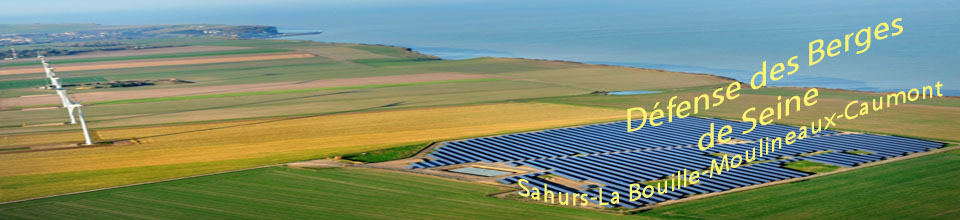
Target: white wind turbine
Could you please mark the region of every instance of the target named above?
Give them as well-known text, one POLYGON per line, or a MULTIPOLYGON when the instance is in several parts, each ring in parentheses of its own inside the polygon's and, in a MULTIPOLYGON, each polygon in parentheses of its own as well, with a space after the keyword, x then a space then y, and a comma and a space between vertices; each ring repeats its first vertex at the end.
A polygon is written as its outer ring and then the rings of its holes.
POLYGON ((85 139, 85 145, 91 145, 92 143, 89 132, 81 108, 82 104, 72 101, 69 97, 66 89, 62 87, 61 79, 57 77, 54 71, 54 68, 47 63, 44 56, 41 55, 37 57, 40 59, 45 71, 46 76, 57 93, 61 100, 62 106, 68 110, 68 114, 70 118, 71 124, 76 124, 78 119, 81 125, 85 139), (73 114, 76 110, 76 116, 73 114))

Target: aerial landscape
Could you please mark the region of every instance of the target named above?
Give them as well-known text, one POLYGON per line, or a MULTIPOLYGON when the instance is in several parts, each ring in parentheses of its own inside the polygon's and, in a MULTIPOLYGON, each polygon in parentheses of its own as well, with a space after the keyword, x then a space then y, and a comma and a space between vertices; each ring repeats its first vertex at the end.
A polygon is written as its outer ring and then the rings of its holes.
POLYGON ((877 2, 852 18, 826 10, 817 15, 765 19, 767 11, 784 9, 785 5, 749 6, 751 2, 736 2, 727 8, 708 3, 699 9, 685 3, 560 2, 542 9, 539 4, 498 1, 460 2, 409 1, 309 2, 294 0, 276 2, 174 1, 127 8, 106 0, 66 11, 61 18, 23 14, 0 22, 0 191, 0 219, 536 219, 960 219, 960 97, 956 31, 958 3, 937 1, 918 4, 877 2), (820 38, 823 60, 815 63, 813 42, 820 38), (773 41, 761 35, 740 39, 739 35, 770 30, 773 41), (758 13, 741 19, 711 17, 747 12, 758 13), (795 23, 773 29, 766 24, 788 20, 795 23), (729 22, 729 31, 715 30, 718 21, 729 22), (641 21, 662 12, 661 23, 641 21), (437 12, 422 18, 404 12, 437 12), (488 12, 492 18, 463 19, 488 12), (675 13, 703 16, 680 19, 675 13), (767 86, 754 86, 759 75, 767 86), (616 37, 620 45, 604 43, 616 37))

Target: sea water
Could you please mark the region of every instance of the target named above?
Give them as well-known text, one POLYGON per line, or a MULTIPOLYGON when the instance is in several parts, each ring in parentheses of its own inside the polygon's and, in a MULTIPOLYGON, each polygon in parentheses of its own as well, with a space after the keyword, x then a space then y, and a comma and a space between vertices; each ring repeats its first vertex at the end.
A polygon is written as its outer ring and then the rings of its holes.
POLYGON ((403 46, 449 59, 465 59, 484 56, 553 59, 721 75, 748 82, 753 73, 760 71, 762 61, 781 62, 793 56, 800 56, 801 68, 796 74, 772 84, 778 86, 809 86, 876 91, 902 90, 942 82, 946 94, 960 96, 960 1, 842 1, 824 0, 777 2, 754 0, 714 1, 461 1, 396 1, 316 2, 277 0, 272 5, 246 6, 183 5, 175 9, 150 9, 89 13, 74 9, 54 16, 0 15, 6 23, 61 23, 91 22, 110 24, 220 23, 227 24, 258 24, 279 26, 281 31, 325 31, 320 35, 293 38, 321 41, 384 44, 403 46), (806 66, 808 42, 818 39, 830 40, 902 16, 903 35, 880 40, 874 39, 869 50, 862 54, 847 53, 825 60, 813 67, 806 66))

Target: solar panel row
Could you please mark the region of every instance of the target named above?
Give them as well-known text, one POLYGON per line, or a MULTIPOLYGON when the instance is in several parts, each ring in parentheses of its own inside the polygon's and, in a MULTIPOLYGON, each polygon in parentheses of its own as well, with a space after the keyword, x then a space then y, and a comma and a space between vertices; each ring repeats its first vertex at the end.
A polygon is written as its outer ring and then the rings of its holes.
MULTIPOLYGON (((892 136, 882 136, 866 134, 848 134, 846 135, 833 135, 810 138, 777 149, 773 152, 763 156, 764 159, 769 159, 787 156, 796 157, 809 153, 824 151, 833 151, 830 153, 802 157, 806 159, 849 167, 862 163, 871 162, 918 152, 926 151, 942 147, 942 143, 892 136), (862 155, 843 153, 850 151, 864 151, 872 153, 862 155)), ((758 144, 725 144, 709 149, 708 152, 715 153, 736 153, 745 152, 759 146, 758 144)))

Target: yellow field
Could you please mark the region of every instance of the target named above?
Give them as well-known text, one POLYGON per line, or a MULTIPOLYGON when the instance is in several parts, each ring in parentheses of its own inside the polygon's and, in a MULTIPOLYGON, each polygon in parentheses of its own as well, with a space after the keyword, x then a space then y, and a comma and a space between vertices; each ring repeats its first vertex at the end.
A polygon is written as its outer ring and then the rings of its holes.
POLYGON ((384 147, 405 143, 447 139, 585 123, 623 118, 622 111, 548 104, 512 103, 453 107, 448 107, 335 115, 293 119, 278 119, 142 128, 136 128, 98 131, 99 136, 104 139, 137 138, 142 144, 126 146, 39 152, 0 155, 0 176, 28 175, 90 170, 191 163, 264 157, 274 154, 286 154, 304 150, 331 149, 341 150, 345 147, 356 146, 358 150, 369 150, 370 146, 384 147))
POLYGON ((649 90, 679 88, 729 83, 729 79, 703 75, 634 68, 599 66, 590 66, 588 67, 574 68, 551 70, 543 70, 497 74, 503 76, 560 86, 592 90, 613 91, 628 90, 649 90))
POLYGON ((0 149, 18 146, 60 143, 81 143, 84 139, 81 132, 61 132, 63 133, 43 134, 22 135, 8 136, 0 136, 0 149))

